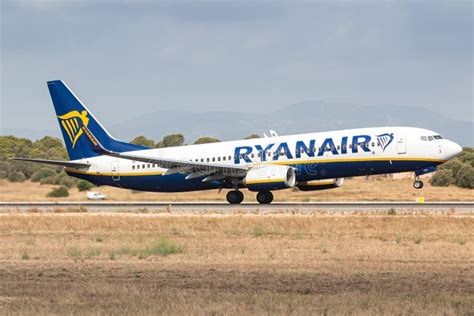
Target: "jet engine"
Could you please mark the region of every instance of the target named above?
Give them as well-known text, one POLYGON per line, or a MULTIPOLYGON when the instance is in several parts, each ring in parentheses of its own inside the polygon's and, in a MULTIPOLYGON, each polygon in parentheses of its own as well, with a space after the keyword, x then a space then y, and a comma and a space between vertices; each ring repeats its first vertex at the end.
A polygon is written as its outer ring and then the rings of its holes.
POLYGON ((267 165, 263 166, 258 166, 253 168, 248 171, 246 176, 243 182, 250 191, 266 191, 284 189, 293 187, 296 183, 296 179, 295 170, 291 167, 279 165, 267 165))

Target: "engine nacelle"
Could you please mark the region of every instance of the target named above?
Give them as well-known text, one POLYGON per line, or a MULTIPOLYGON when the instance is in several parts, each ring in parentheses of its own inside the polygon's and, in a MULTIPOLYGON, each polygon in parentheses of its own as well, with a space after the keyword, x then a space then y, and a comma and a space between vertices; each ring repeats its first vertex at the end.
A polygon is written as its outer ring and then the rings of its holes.
POLYGON ((267 165, 263 166, 258 166, 253 168, 248 171, 246 176, 244 182, 247 188, 251 191, 266 191, 284 189, 293 187, 296 183, 296 179, 295 170, 291 167, 279 165, 267 165))
POLYGON ((297 184, 298 189, 302 191, 308 191, 323 190, 341 187, 342 186, 344 182, 344 178, 337 178, 335 179, 313 180, 314 181, 302 182, 297 184))

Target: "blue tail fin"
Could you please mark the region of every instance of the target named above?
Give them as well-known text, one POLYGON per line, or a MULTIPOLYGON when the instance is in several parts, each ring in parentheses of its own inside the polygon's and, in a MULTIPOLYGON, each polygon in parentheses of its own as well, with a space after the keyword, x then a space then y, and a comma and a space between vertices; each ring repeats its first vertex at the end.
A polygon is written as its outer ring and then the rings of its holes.
POLYGON ((84 158, 99 156, 100 154, 95 151, 90 139, 86 135, 84 126, 93 133, 102 144, 111 150, 118 152, 122 152, 147 149, 147 147, 122 142, 115 139, 109 134, 95 118, 92 113, 88 110, 74 94, 61 80, 51 81, 47 83, 59 123, 70 159, 73 160, 84 158))

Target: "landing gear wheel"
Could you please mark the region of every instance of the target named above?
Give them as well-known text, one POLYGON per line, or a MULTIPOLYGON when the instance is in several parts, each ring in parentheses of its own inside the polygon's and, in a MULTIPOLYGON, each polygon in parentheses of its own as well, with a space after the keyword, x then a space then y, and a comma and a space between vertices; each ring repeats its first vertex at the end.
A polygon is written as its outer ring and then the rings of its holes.
POLYGON ((239 191, 235 190, 233 191, 229 191, 226 196, 227 200, 230 204, 239 204, 243 201, 244 197, 243 193, 239 191))
POLYGON ((413 186, 415 189, 419 189, 423 188, 423 181, 419 180, 415 180, 417 181, 414 181, 413 186))
POLYGON ((273 194, 269 191, 262 191, 257 194, 257 201, 261 204, 270 204, 273 200, 273 194))

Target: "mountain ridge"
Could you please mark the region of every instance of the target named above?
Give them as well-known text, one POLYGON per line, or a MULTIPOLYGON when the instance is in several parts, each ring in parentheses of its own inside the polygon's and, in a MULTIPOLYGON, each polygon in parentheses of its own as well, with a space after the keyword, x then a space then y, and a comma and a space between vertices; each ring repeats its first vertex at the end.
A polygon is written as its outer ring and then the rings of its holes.
MULTIPOLYGON (((272 111, 261 113, 253 113, 233 111, 221 111, 192 112, 181 110, 160 110, 140 115, 106 127, 113 136, 119 139, 129 140, 136 136, 141 135, 157 140, 168 134, 175 133, 182 133, 189 144, 201 136, 215 137, 224 140, 240 139, 251 134, 261 134, 271 129, 276 130, 280 135, 327 131, 343 129, 384 126, 407 126, 425 128, 440 133, 444 137, 457 142, 464 146, 474 146, 474 122, 455 120, 425 108, 414 106, 369 105, 360 105, 345 103, 333 103, 321 101, 303 101, 272 111)), ((46 131, 38 131, 23 129, 5 129, 0 132, 4 135, 9 134, 23 137, 38 138, 45 135, 60 136, 60 132, 57 128, 46 131)))

